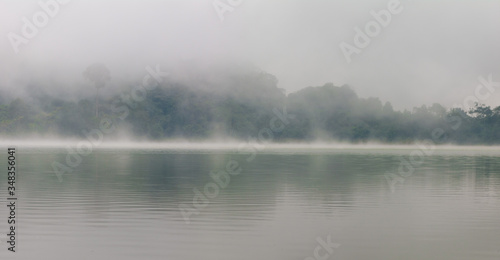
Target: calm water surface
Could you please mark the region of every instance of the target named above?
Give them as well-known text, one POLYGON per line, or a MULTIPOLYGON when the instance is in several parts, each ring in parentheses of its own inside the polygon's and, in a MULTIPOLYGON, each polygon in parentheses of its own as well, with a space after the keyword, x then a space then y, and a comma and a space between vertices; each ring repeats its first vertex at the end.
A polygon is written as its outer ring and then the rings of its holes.
MULTIPOLYGON (((248 157, 231 150, 149 149, 100 149, 83 158, 82 163, 59 181, 52 169, 52 161, 65 162, 66 151, 61 148, 22 148, 18 149, 19 176, 18 185, 18 253, 7 252, 6 235, 1 236, 0 259, 152 259, 193 260, 258 259, 289 260, 313 257, 319 239, 330 237, 331 241, 340 245, 328 259, 437 259, 500 260, 500 152, 493 150, 440 150, 425 158, 410 176, 403 177, 404 182, 395 184, 393 193, 384 175, 388 172, 396 173, 402 157, 407 159, 412 149, 314 149, 310 150, 270 149, 258 153, 254 160, 247 162, 248 157), (203 191, 206 185, 213 182, 208 172, 222 170, 231 159, 239 163, 241 174, 230 176, 230 181, 208 205, 190 216, 188 225, 180 212, 179 205, 193 206, 194 188, 203 191)), ((6 203, 7 177, 4 173, 0 179, 0 199, 6 203)), ((7 208, 1 209, 0 233, 7 234, 7 208)), ((0 167, 5 170, 7 161, 6 151, 1 153, 0 167)))

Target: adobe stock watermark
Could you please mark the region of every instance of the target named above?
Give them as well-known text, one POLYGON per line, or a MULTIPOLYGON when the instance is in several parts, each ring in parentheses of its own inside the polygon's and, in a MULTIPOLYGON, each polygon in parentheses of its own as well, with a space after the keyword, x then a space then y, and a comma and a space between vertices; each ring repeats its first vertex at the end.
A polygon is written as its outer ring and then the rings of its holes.
POLYGON ((52 162, 53 169, 59 181, 62 182, 62 176, 66 173, 70 173, 83 162, 83 156, 87 156, 92 153, 94 147, 99 146, 102 142, 105 134, 112 134, 116 129, 116 125, 125 120, 130 113, 129 109, 133 109, 137 103, 139 103, 145 100, 148 92, 159 86, 163 81, 169 74, 160 70, 160 66, 158 64, 155 70, 149 66, 145 68, 148 73, 143 78, 142 84, 137 86, 132 89, 131 93, 126 94, 122 93, 120 97, 120 101, 116 102, 111 108, 118 121, 114 121, 111 117, 105 117, 101 118, 98 128, 91 129, 90 131, 83 129, 82 133, 86 138, 86 140, 80 141, 76 144, 76 149, 69 146, 66 147, 67 153, 65 162, 62 163, 57 161, 52 162))
POLYGON ((243 0, 214 0, 212 4, 221 22, 223 22, 225 18, 224 15, 229 12, 230 13, 232 12, 239 6, 243 3, 243 0))
POLYGON ((352 54, 360 54, 363 49, 367 48, 370 44, 373 38, 377 37, 382 31, 382 29, 387 27, 391 23, 393 16, 401 13, 404 8, 401 4, 399 0, 390 0, 387 4, 387 8, 379 11, 378 12, 371 9, 370 13, 373 19, 367 22, 364 27, 363 30, 358 27, 354 27, 355 35, 353 39, 353 45, 343 41, 339 44, 340 49, 349 64, 352 60, 352 54))
MULTIPOLYGON (((242 171, 239 161, 231 160, 226 163, 224 170, 214 171, 209 171, 209 176, 213 181, 205 184, 203 188, 203 192, 197 188, 193 188, 194 195, 191 204, 180 203, 178 207, 183 218, 186 224, 190 224, 192 215, 199 215, 202 209, 206 208, 210 203, 214 199, 218 196, 221 190, 225 188, 230 184, 231 176, 239 175, 242 171)), ((263 150, 267 144, 271 142, 274 138, 274 134, 282 132, 289 123, 290 125, 290 120, 296 118, 292 115, 287 113, 286 107, 283 107, 282 112, 276 108, 273 109, 274 116, 269 120, 269 127, 264 128, 259 131, 257 137, 249 137, 247 142, 239 145, 238 150, 238 154, 246 154, 250 155, 246 159, 247 162, 251 162, 256 158, 257 152, 263 150)))
POLYGON ((38 4, 41 10, 34 13, 30 20, 26 17, 22 17, 23 24, 21 28, 21 33, 10 32, 6 35, 15 53, 19 53, 19 47, 23 44, 25 45, 29 43, 29 41, 38 35, 39 31, 48 25, 49 21, 55 17, 59 12, 62 6, 67 4, 72 0, 49 0, 45 1, 41 0, 38 4))
MULTIPOLYGON (((395 192, 395 187, 397 183, 404 183, 405 179, 411 176, 419 166, 423 164, 426 157, 432 155, 436 148, 436 143, 442 140, 447 131, 441 128, 436 128, 432 130, 431 135, 432 140, 427 140, 417 145, 419 149, 412 150, 407 158, 399 157, 400 163, 397 170, 398 174, 389 172, 384 175, 390 188, 392 194, 395 192)), ((473 106, 473 105, 486 100, 495 92, 495 88, 500 88, 500 82, 494 82, 492 78, 492 74, 490 73, 487 78, 480 76, 478 78, 479 83, 474 90, 474 95, 467 96, 461 105, 454 104, 454 107, 461 107, 463 111, 466 111, 473 106)), ((463 114, 459 114, 459 116, 455 116, 447 117, 446 120, 452 130, 455 131, 459 129, 467 115, 463 114)))
POLYGON ((318 247, 317 245, 313 251, 312 256, 313 257, 307 257, 303 260, 325 260, 330 258, 334 253, 337 248, 341 245, 337 243, 333 243, 331 240, 331 235, 327 235, 326 241, 322 238, 317 236, 316 240, 318 243, 318 247), (325 251, 322 254, 321 251, 325 251))

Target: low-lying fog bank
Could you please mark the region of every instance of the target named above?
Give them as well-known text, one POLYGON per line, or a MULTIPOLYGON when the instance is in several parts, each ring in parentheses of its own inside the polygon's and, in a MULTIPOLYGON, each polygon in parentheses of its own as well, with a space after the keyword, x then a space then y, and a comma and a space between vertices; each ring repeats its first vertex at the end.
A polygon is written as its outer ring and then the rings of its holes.
POLYGON ((356 144, 343 142, 298 142, 266 143, 240 140, 220 141, 216 140, 199 142, 183 140, 174 140, 157 142, 147 141, 129 141, 131 140, 91 142, 88 140, 69 139, 65 140, 33 140, 0 140, 0 147, 33 148, 56 148, 81 147, 84 149, 114 149, 167 150, 243 150, 254 149, 258 151, 287 150, 291 151, 316 150, 417 150, 428 151, 439 150, 500 151, 500 146, 459 145, 451 144, 435 144, 431 142, 417 142, 410 144, 386 144, 373 142, 356 144))

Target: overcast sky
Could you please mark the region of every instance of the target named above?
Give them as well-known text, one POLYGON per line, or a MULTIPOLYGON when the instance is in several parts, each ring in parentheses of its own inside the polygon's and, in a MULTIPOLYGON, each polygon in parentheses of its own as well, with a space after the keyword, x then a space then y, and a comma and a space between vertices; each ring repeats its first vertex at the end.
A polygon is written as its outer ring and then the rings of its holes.
MULTIPOLYGON (((18 46, 19 52, 16 54, 7 34, 13 33, 22 37, 23 17, 31 21, 43 10, 38 1, 0 0, 0 88, 20 93, 23 86, 34 79, 51 77, 56 83, 65 82, 68 88, 82 84, 82 71, 90 64, 101 61, 110 68, 114 82, 134 74, 144 74, 144 67, 166 62, 174 64, 178 60, 226 61, 240 61, 249 62, 279 78, 279 87, 287 89, 289 93, 308 86, 318 86, 330 81, 337 85, 349 84, 362 97, 373 96, 392 103, 396 108, 405 108, 438 102, 446 106, 462 103, 465 97, 473 94, 479 77, 493 74, 493 80, 500 81, 500 1, 415 1, 401 0, 401 12, 391 15, 391 20, 386 27, 382 27, 379 34, 371 38, 367 47, 350 56, 352 60, 348 63, 339 46, 342 41, 354 46, 355 26, 364 30, 366 24, 375 19, 369 12, 387 9, 389 0, 352 1, 302 0, 244 0, 231 11, 225 12, 223 22, 214 7, 213 0, 140 0, 133 1, 73 0, 66 4, 59 4, 60 8, 34 36, 18 46)), ((485 103, 495 106, 500 105, 500 87, 485 103)), ((239 1, 219 0, 225 5, 239 1)))

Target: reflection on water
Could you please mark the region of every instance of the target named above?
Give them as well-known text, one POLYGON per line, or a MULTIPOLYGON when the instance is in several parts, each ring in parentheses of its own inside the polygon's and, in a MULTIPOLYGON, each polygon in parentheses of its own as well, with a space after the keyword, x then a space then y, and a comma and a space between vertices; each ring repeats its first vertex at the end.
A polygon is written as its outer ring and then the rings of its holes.
MULTIPOLYGON (((18 151, 20 168, 19 189, 19 243, 17 259, 304 259, 313 255, 319 237, 331 236, 333 242, 340 244, 331 259, 500 259, 500 157, 494 151, 475 154, 469 151, 443 150, 430 157, 392 193, 383 174, 394 172, 401 156, 408 155, 407 151, 385 149, 345 150, 315 149, 312 153, 290 149, 272 149, 260 154, 251 162, 246 161, 247 155, 239 155, 231 150, 101 149, 87 156, 73 172, 64 175, 61 183, 52 171, 52 161, 65 161, 66 151, 54 148, 40 147, 18 151), (190 225, 186 224, 179 210, 179 204, 192 204, 194 187, 202 190, 207 183, 213 182, 208 172, 223 169, 229 160, 239 161, 242 173, 231 177, 229 184, 196 215, 191 215, 190 225)), ((0 250, 0 259, 12 257, 6 249, 5 236, 0 239, 4 249, 0 250)), ((0 178, 0 196, 6 198, 6 178, 0 178)), ((4 154, 0 159, 0 167, 5 168, 7 159, 4 154)), ((6 221, 0 221, 0 231, 6 233, 6 221)))

